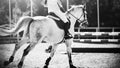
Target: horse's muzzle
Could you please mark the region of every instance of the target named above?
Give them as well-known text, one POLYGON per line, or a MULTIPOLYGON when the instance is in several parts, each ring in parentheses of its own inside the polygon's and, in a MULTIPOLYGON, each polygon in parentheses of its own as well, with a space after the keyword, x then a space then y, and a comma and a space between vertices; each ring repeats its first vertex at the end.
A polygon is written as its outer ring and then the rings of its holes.
POLYGON ((81 28, 85 28, 88 27, 89 24, 87 20, 85 20, 81 23, 80 23, 79 27, 81 28))

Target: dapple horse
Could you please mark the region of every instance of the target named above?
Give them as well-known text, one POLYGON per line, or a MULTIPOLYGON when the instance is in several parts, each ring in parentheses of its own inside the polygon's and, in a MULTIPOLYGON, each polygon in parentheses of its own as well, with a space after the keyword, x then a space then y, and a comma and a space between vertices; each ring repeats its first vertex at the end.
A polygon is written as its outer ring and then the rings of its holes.
MULTIPOLYGON (((21 17, 18 21, 15 28, 14 28, 10 30, 0 29, 0 35, 3 36, 10 35, 14 35, 20 32, 20 31, 24 31, 23 34, 23 35, 21 39, 15 46, 15 48, 11 56, 8 61, 6 61, 5 60, 4 65, 7 65, 11 63, 12 62, 13 62, 16 51, 24 44, 26 43, 30 43, 29 44, 25 50, 24 51, 21 59, 19 63, 18 64, 18 68, 22 68, 24 60, 26 56, 35 46, 38 42, 46 41, 47 43, 51 43, 53 44, 51 53, 50 54, 50 55, 46 60, 45 64, 43 68, 48 68, 49 63, 52 58, 53 57, 56 50, 58 44, 59 44, 64 40, 66 45, 69 62, 70 68, 76 68, 73 64, 71 54, 72 53, 71 46, 73 42, 73 39, 64 39, 64 30, 59 28, 57 24, 53 19, 48 16, 34 16, 36 17, 23 16, 25 17, 21 17)), ((71 22, 69 30, 72 35, 73 37, 74 35, 74 26, 76 22, 76 21, 80 23, 84 23, 86 22, 86 15, 84 9, 84 5, 76 5, 72 6, 66 13, 66 16, 70 21, 71 22), (84 20, 85 22, 83 22, 84 20)))

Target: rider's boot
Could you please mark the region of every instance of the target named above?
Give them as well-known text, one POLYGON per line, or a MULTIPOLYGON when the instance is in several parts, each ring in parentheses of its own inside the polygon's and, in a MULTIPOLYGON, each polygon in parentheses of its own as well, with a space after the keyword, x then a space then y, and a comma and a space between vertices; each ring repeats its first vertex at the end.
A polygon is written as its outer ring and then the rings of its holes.
POLYGON ((73 37, 68 30, 70 25, 69 26, 69 22, 66 22, 64 25, 65 37, 63 38, 68 39, 74 38, 73 37))

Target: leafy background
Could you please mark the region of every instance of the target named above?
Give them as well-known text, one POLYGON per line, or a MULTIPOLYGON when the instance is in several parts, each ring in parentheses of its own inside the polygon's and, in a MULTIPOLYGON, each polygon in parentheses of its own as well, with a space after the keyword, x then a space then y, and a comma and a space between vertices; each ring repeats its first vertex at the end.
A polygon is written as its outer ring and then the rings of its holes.
MULTIPOLYGON (((120 19, 120 0, 99 0, 100 2, 100 27, 120 27, 120 22, 119 17, 120 19)), ((97 27, 97 0, 69 0, 70 4, 70 5, 79 4, 85 4, 86 2, 86 9, 88 14, 87 14, 89 25, 89 27, 97 27)), ((12 13, 12 23, 15 23, 19 18, 20 17, 24 15, 30 15, 30 0, 11 0, 12 10, 11 9, 12 13)), ((0 25, 7 24, 9 24, 9 0, 0 0, 0 25)), ((43 0, 33 0, 33 16, 42 15, 44 16, 47 15, 47 8, 46 8, 41 5, 41 1, 43 0)), ((66 0, 62 0, 63 5, 66 11, 66 0)))

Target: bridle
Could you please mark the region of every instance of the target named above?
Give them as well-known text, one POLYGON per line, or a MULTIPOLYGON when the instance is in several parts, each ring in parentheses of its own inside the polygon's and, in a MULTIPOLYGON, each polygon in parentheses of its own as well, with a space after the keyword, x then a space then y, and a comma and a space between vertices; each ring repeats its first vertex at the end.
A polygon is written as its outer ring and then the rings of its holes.
POLYGON ((80 23, 80 27, 82 27, 82 24, 87 23, 88 25, 87 16, 86 18, 87 14, 86 16, 87 12, 86 14, 86 9, 81 7, 79 7, 83 9, 83 11, 82 15, 78 18, 68 11, 69 14, 73 16, 73 17, 77 20, 75 21, 80 23), (84 16, 84 20, 80 20, 82 16, 84 16))

